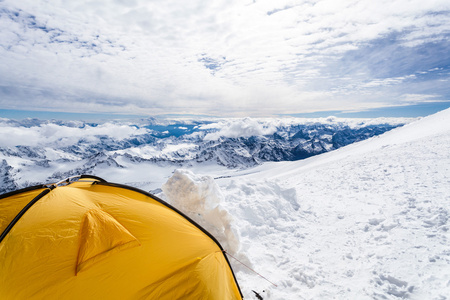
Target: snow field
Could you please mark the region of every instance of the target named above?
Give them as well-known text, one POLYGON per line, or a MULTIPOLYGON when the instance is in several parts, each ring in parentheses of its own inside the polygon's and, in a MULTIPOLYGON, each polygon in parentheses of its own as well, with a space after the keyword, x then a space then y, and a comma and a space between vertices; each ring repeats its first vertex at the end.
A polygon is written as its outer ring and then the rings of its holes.
MULTIPOLYGON (((176 193, 170 199, 181 198, 186 190, 197 189, 195 199, 202 198, 205 203, 219 205, 226 217, 220 226, 233 228, 239 242, 237 253, 249 267, 277 285, 272 284, 231 258, 231 263, 246 299, 255 299, 253 289, 266 299, 446 299, 450 293, 450 245, 449 241, 450 161, 450 109, 440 113, 387 133, 382 136, 299 162, 269 164, 245 172, 249 174, 214 180, 182 171, 176 172, 163 189, 165 193, 176 193), (177 178, 181 174, 190 178, 190 186, 182 186, 187 178, 177 178)), ((207 214, 193 202, 187 206, 193 213, 207 214)), ((227 236, 222 234, 221 242, 228 246, 227 236)), ((179 200, 177 207, 185 205, 184 200, 179 200)))
MULTIPOLYGON (((299 224, 305 227, 305 237, 301 242, 296 261, 310 272, 306 276, 292 274, 304 288, 299 299, 333 298, 342 299, 395 299, 399 298, 436 299, 449 294, 450 262, 448 242, 447 206, 450 200, 449 191, 449 174, 450 159, 447 151, 436 151, 435 156, 430 158, 431 151, 425 145, 431 146, 433 139, 426 139, 421 142, 389 147, 363 156, 352 157, 305 172, 296 176, 279 180, 285 185, 297 187, 304 219, 298 218, 299 224), (307 261, 300 256, 309 257, 307 261)), ((439 140, 450 146, 450 138, 439 140)))

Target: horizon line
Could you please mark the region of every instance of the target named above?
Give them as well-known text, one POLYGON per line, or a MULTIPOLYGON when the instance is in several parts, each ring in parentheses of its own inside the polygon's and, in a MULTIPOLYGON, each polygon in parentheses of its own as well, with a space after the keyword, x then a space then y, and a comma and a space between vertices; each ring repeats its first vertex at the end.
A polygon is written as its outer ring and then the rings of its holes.
MULTIPOLYGON (((342 111, 336 110, 309 112, 305 113, 279 114, 269 117, 253 117, 255 118, 287 118, 291 117, 298 118, 324 118, 333 116, 339 118, 411 118, 424 117, 446 109, 450 108, 450 101, 440 102, 431 102, 402 106, 383 107, 357 111, 342 111)), ((22 110, 12 109, 0 109, 0 117, 3 118, 17 120, 31 119, 52 120, 95 121, 144 119, 153 118, 167 119, 188 118, 215 118, 219 119, 232 118, 246 118, 244 117, 230 117, 201 114, 180 114, 170 113, 154 115, 127 114, 105 113, 89 113, 67 112, 45 111, 22 110)), ((251 115, 246 117, 253 118, 251 115)))

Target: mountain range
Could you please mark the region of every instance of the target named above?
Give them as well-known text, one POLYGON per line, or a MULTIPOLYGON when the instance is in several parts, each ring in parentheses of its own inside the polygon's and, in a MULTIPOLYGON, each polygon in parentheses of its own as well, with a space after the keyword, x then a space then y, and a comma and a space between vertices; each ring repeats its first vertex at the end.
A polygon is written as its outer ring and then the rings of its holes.
POLYGON ((130 122, 119 121, 98 123, 86 122, 30 119, 20 120, 0 119, 0 127, 3 133, 0 139, 0 193, 6 192, 38 183, 56 181, 78 174, 116 174, 123 182, 123 174, 127 174, 127 183, 149 189, 157 189, 174 169, 182 167, 216 167, 222 170, 238 170, 247 169, 266 162, 299 160, 333 150, 383 133, 411 121, 410 119, 341 119, 331 117, 318 119, 226 119, 194 120, 190 119, 170 120, 160 120, 152 118, 130 122), (132 171, 141 169, 145 165, 149 170, 156 169, 162 176, 156 179, 154 175, 143 179, 141 173, 132 171))

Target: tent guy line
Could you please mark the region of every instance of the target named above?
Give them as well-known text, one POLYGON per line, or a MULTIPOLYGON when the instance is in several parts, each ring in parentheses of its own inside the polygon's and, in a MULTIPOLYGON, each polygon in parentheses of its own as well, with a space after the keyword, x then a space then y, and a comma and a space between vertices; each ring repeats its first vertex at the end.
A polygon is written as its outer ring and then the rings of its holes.
POLYGON ((248 266, 248 265, 244 263, 240 260, 225 250, 222 251, 225 253, 247 268, 253 272, 257 275, 265 280, 271 284, 276 287, 278 287, 278 285, 274 283, 256 271, 252 268, 248 266))

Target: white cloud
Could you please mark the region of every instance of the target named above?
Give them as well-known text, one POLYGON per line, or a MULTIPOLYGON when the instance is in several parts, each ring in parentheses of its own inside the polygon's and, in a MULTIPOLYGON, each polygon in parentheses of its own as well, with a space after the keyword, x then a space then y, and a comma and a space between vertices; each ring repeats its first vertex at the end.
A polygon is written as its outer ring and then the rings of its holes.
POLYGON ((226 123, 217 123, 212 126, 205 126, 201 129, 210 129, 214 127, 220 128, 220 130, 216 132, 209 133, 205 136, 204 140, 216 140, 221 137, 234 138, 241 138, 239 137, 247 138, 253 136, 257 136, 268 135, 272 134, 276 132, 276 127, 272 123, 262 122, 249 118, 244 118, 230 121, 226 121, 226 123))
MULTIPOLYGON (((4 63, 0 66, 0 107, 12 109, 27 107, 31 109, 83 112, 110 112, 155 114, 166 113, 187 113, 231 116, 250 115, 269 115, 288 111, 299 112, 331 108, 346 109, 380 105, 362 92, 344 102, 336 94, 336 80, 348 85, 360 81, 369 85, 358 89, 373 88, 377 82, 386 88, 387 78, 399 78, 408 74, 391 74, 382 79, 368 71, 363 79, 358 76, 373 62, 363 57, 355 57, 350 63, 351 70, 336 70, 335 66, 347 52, 358 51, 380 39, 388 41, 391 34, 399 35, 391 42, 400 47, 416 47, 428 42, 440 43, 448 39, 450 3, 446 0, 426 1, 411 0, 379 1, 362 0, 344 1, 329 0, 313 1, 178 1, 174 0, 160 1, 81 1, 5 0, 0 18, 0 54, 4 63)), ((407 64, 417 64, 421 57, 411 57, 407 64)), ((395 91, 383 92, 385 98, 397 95, 395 91)), ((382 67, 389 63, 389 52, 386 50, 387 60, 382 67)))
MULTIPOLYGON (((439 97, 437 95, 421 94, 404 94, 402 100, 404 102, 410 104, 422 103, 433 102, 440 102, 440 101, 435 99, 439 97)), ((446 102, 448 101, 443 101, 446 102)))
POLYGON ((379 79, 375 79, 362 85, 362 87, 367 87, 369 88, 382 86, 386 86, 399 84, 409 79, 410 80, 415 78, 416 77, 413 73, 413 75, 404 76, 400 77, 389 78, 379 79))
POLYGON ((136 127, 120 124, 105 123, 94 127, 87 125, 82 128, 62 126, 50 123, 37 126, 33 126, 29 128, 12 126, 7 123, 0 123, 0 130, 2 133, 0 136, 0 144, 4 147, 13 147, 19 145, 32 146, 49 146, 56 145, 59 147, 70 146, 76 144, 81 140, 89 142, 98 142, 100 137, 105 136, 112 139, 121 140, 137 135, 147 133, 148 129, 137 129, 136 127))

